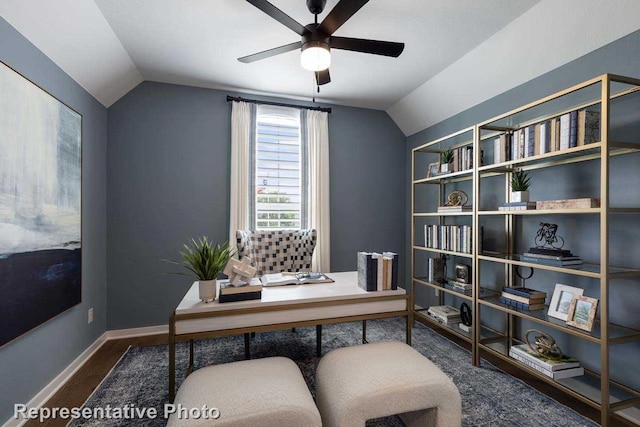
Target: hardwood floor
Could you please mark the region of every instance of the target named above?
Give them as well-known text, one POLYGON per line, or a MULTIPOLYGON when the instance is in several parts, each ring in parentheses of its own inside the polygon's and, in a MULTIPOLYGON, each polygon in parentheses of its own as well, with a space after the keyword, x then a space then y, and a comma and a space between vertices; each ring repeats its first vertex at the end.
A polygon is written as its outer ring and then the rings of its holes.
MULTIPOLYGON (((106 342, 73 376, 44 406, 50 408, 59 407, 80 407, 97 387, 130 346, 142 346, 164 344, 168 342, 167 334, 112 340, 106 342)), ((563 393, 546 383, 493 356, 484 354, 483 357, 498 368, 522 380, 536 389, 598 423, 600 419, 600 412, 588 405, 563 393)), ((469 343, 438 328, 434 330, 465 348, 470 349, 469 343)), ((68 420, 56 419, 47 422, 47 426, 58 427, 65 427, 68 420)), ((635 425, 625 420, 617 419, 610 425, 629 426, 635 425)), ((33 427, 41 424, 33 420, 24 425, 28 427, 33 427)))

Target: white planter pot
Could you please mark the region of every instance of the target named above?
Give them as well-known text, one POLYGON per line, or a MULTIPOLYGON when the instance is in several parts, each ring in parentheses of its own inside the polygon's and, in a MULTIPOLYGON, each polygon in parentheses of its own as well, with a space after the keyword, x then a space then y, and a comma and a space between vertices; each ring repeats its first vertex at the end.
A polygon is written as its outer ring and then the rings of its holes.
POLYGON ((445 163, 440 165, 440 171, 444 173, 447 172, 449 172, 449 164, 445 163))
POLYGON ((512 191, 511 194, 511 202, 529 202, 529 191, 512 191))
POLYGON ((199 288, 199 296, 202 301, 207 302, 215 300, 216 296, 216 280, 198 280, 199 288))

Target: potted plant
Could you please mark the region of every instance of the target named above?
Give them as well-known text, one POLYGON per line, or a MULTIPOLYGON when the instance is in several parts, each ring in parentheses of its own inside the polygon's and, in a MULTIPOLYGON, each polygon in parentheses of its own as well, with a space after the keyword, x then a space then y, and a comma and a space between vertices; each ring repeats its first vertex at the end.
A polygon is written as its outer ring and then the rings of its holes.
POLYGON ((440 153, 441 167, 441 172, 449 172, 450 170, 450 164, 453 162, 454 158, 454 153, 452 149, 448 149, 440 153))
POLYGON ((199 298, 205 302, 214 301, 216 297, 216 278, 224 269, 228 261, 235 253, 229 246, 227 241, 226 243, 213 245, 206 236, 197 239, 193 238, 188 243, 183 245, 186 250, 180 251, 181 261, 176 261, 166 260, 166 261, 180 266, 189 271, 187 272, 173 273, 176 274, 194 277, 198 280, 199 286, 199 298))
POLYGON ((512 175, 510 184, 511 188, 511 202, 528 202, 529 198, 530 176, 529 178, 528 173, 522 170, 520 170, 513 173, 512 175))

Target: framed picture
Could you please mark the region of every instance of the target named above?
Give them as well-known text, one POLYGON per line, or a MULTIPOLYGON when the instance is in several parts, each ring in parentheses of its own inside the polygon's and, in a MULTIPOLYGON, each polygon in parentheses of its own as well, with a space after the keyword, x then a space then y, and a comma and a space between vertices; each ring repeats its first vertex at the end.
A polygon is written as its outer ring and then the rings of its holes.
POLYGON ((586 331, 592 331, 598 304, 598 299, 582 296, 577 296, 572 299, 569 309, 567 324, 586 331))
POLYGON ((566 322, 568 318, 568 315, 571 302, 575 296, 582 296, 584 291, 583 289, 569 286, 557 283, 555 287, 548 311, 548 316, 560 319, 566 322))
POLYGON ((81 205, 81 192, 82 116, 71 108, 5 64, 0 61, 0 284, 2 327, 0 331, 0 347, 23 335, 81 302, 81 205))
POLYGON ((428 165, 427 178, 428 178, 436 176, 439 172, 440 166, 440 162, 433 162, 435 163, 431 163, 428 165))

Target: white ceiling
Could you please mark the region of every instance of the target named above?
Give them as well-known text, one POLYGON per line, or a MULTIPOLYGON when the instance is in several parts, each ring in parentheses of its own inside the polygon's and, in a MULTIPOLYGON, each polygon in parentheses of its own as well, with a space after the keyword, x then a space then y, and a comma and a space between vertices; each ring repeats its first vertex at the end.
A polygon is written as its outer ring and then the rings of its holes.
MULTIPOLYGON (((640 27, 640 0, 372 0, 335 33, 339 36, 396 41, 407 44, 403 53, 398 59, 337 50, 332 50, 331 83, 322 87, 316 100, 337 104, 386 110, 406 134, 413 133, 620 37, 640 27), (546 47, 563 32, 573 34, 572 29, 580 30, 565 43, 555 43, 552 55, 538 55, 528 63, 523 52, 529 43, 546 47), (525 60, 522 66, 500 73, 496 53, 503 57, 505 46, 509 55, 520 55, 512 64, 525 60), (497 72, 502 77, 489 84, 479 79, 483 71, 497 72), (587 32, 585 22, 600 23, 587 32)), ((299 36, 244 0, 0 0, 0 15, 104 105, 108 107, 142 81, 146 80, 306 99, 314 92, 313 74, 302 69, 299 64, 299 53, 295 51, 250 64, 239 63, 236 58, 299 40, 299 36)), ((271 0, 273 4, 304 25, 313 20, 303 0, 271 0)), ((339 0, 328 0, 322 19, 339 0)))

